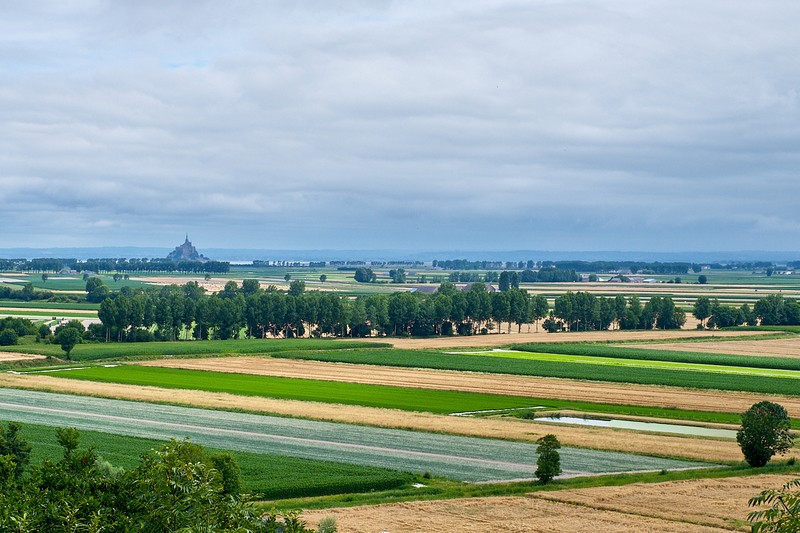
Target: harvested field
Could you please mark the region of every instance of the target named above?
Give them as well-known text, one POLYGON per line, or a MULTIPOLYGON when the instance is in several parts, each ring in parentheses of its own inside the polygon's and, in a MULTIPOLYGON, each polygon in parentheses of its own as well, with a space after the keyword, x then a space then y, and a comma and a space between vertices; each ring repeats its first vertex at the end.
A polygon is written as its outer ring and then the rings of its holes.
MULTIPOLYGON (((625 342, 630 341, 671 340, 710 337, 735 337, 762 333, 754 331, 741 332, 733 331, 669 330, 635 331, 612 331, 578 332, 551 334, 540 328, 538 332, 534 331, 518 333, 512 327, 512 333, 454 337, 410 338, 364 338, 364 342, 372 342, 391 343, 395 348, 414 349, 430 349, 503 346, 516 343, 541 342, 611 342, 618 341, 625 342)), ((775 332, 762 332, 767 335, 775 332)))
POLYGON ((619 431, 605 428, 564 427, 514 419, 469 418, 354 406, 239 396, 228 394, 186 390, 165 389, 74 380, 34 374, 0 374, 0 387, 9 387, 81 394, 93 396, 175 404, 220 409, 239 409, 259 413, 271 413, 312 419, 350 423, 392 428, 410 429, 475 436, 534 441, 548 433, 554 433, 564 445, 646 454, 656 454, 712 462, 741 461, 741 453, 736 442, 619 431))
POLYGON ((788 338, 756 340, 743 340, 717 341, 694 343, 667 343, 634 345, 626 343, 625 348, 637 347, 646 349, 724 354, 733 354, 737 355, 800 358, 800 336, 788 338))
POLYGON ((793 418, 800 418, 800 398, 782 396, 723 391, 686 389, 671 387, 593 382, 554 378, 543 378, 494 374, 416 369, 308 361, 275 359, 259 357, 233 357, 229 358, 165 360, 142 363, 148 365, 287 377, 298 377, 334 381, 439 389, 546 398, 579 400, 600 403, 667 407, 688 410, 741 413, 763 398, 782 404, 793 418))
MULTIPOLYGON (((752 509, 747 506, 747 500, 766 488, 777 488, 797 476, 763 475, 757 476, 692 480, 652 484, 635 484, 618 487, 608 487, 536 493, 534 497, 566 503, 572 503, 599 510, 609 510, 635 515, 651 516, 669 520, 727 528, 735 527, 738 521, 743 521, 752 509)), ((750 531, 747 526, 741 530, 750 531)))
POLYGON ((527 497, 493 497, 389 504, 308 511, 302 515, 308 524, 315 526, 325 516, 335 516, 340 531, 351 533, 373 533, 377 532, 408 533, 424 531, 428 533, 450 533, 455 531, 467 533, 481 533, 503 531, 520 533, 572 532, 634 533, 719 533, 722 529, 613 511, 603 511, 582 506, 527 497))
POLYGON ((512 497, 461 499, 426 502, 417 502, 307 511, 304 516, 308 523, 314 525, 325 516, 335 516, 341 530, 356 533, 382 531, 397 533, 421 531, 420 521, 424 519, 424 530, 433 533, 459 531, 482 533, 488 531, 540 532, 590 531, 607 532, 716 532, 736 530, 749 531, 745 523, 747 514, 753 509, 747 508, 747 500, 765 488, 779 486, 792 478, 785 476, 765 475, 759 476, 698 480, 534 493, 524 497, 512 497))
POLYGON ((31 360, 44 359, 45 357, 41 355, 29 354, 18 353, 12 352, 0 352, 0 362, 5 362, 27 360, 31 360))

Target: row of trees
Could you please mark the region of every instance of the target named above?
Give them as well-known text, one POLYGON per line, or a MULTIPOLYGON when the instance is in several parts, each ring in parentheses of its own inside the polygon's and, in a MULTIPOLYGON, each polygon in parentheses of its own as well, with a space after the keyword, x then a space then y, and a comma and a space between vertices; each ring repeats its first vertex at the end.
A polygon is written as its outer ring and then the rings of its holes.
POLYGON ((680 329, 685 322, 685 313, 677 308, 670 297, 654 296, 644 305, 636 295, 628 299, 620 295, 613 298, 599 297, 587 292, 568 292, 556 298, 551 316, 544 322, 545 329, 552 332, 564 330, 575 331, 591 331, 612 329, 680 329))
POLYGON ((772 294, 756 301, 752 308, 747 304, 738 307, 722 304, 715 297, 714 299, 704 296, 698 297, 693 306, 693 314, 701 323, 701 327, 730 327, 745 324, 753 326, 758 325, 768 326, 773 325, 800 325, 800 304, 797 300, 785 299, 781 294, 772 294))
POLYGON ((125 288, 102 301, 99 312, 103 338, 108 341, 176 340, 181 338, 214 339, 314 336, 363 337, 373 335, 422 336, 484 333, 491 329, 528 327, 546 317, 545 324, 549 331, 606 329, 611 326, 624 329, 675 328, 683 324, 683 318, 670 298, 653 297, 645 306, 635 297, 628 300, 621 296, 613 299, 598 297, 585 292, 567 293, 557 298, 554 310, 550 311, 546 297, 511 288, 504 292, 489 292, 484 284, 476 284, 468 291, 460 291, 451 283, 443 282, 435 295, 405 292, 365 296, 352 299, 329 292, 305 291, 305 282, 293 280, 287 293, 279 291, 273 286, 262 290, 257 280, 245 280, 240 288, 235 281, 228 282, 222 291, 209 296, 197 283, 167 286, 156 292, 125 288))

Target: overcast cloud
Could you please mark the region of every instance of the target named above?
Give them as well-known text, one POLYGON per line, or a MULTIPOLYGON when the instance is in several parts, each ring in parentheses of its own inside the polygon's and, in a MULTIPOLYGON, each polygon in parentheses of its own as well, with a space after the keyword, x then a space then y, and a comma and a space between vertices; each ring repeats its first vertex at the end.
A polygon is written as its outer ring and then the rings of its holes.
POLYGON ((201 251, 203 247, 399 249, 716 250, 762 249, 799 250, 800 214, 798 88, 800 84, 800 3, 789 1, 490 1, 124 2, 75 0, 0 3, 0 246, 174 246, 186 231, 201 251))

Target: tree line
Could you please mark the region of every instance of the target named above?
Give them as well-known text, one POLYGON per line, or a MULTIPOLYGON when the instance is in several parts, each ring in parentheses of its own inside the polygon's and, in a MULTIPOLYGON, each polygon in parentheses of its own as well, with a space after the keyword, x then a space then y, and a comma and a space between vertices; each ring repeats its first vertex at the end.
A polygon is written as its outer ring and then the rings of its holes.
POLYGON ((572 330, 680 328, 685 318, 669 297, 654 297, 644 305, 635 296, 629 299, 599 297, 585 292, 567 293, 557 298, 551 311, 546 297, 511 287, 507 291, 489 292, 484 284, 474 284, 469 291, 458 290, 452 283, 443 282, 433 296, 411 291, 351 298, 330 292, 306 291, 304 281, 293 280, 288 291, 280 291, 273 286, 263 289, 257 280, 244 280, 241 286, 230 280, 220 292, 208 294, 196 282, 166 286, 157 291, 123 287, 119 293, 110 295, 102 301, 98 315, 102 323, 91 328, 91 337, 108 341, 137 341, 195 339, 217 339, 315 336, 339 337, 469 335, 505 330, 528 328, 542 320, 549 331, 572 330))
POLYGON ((226 273, 230 271, 230 263, 221 261, 174 261, 163 259, 131 258, 133 259, 117 258, 80 260, 60 258, 36 258, 31 260, 21 259, 0 259, 0 270, 5 271, 40 272, 58 272, 65 269, 69 269, 77 271, 89 271, 101 273, 122 272, 163 272, 206 273, 213 274, 226 273))
POLYGON ((693 306, 693 314, 701 323, 701 327, 717 328, 738 326, 744 324, 752 326, 760 325, 765 326, 800 325, 800 303, 796 300, 784 298, 781 294, 772 294, 756 301, 752 308, 746 303, 738 307, 721 304, 718 299, 702 296, 697 298, 693 306))

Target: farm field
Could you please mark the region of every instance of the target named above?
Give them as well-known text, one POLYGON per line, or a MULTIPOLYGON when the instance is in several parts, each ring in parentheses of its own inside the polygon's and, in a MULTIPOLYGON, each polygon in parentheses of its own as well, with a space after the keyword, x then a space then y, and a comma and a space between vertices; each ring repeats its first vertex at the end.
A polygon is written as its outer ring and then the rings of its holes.
MULTIPOLYGON (((348 492, 392 489, 404 486, 414 481, 415 477, 410 474, 388 469, 290 457, 286 455, 233 451, 241 469, 244 490, 264 498, 281 498, 305 496, 315 496, 348 492)), ((88 430, 81 430, 80 435, 81 447, 94 447, 98 455, 116 467, 131 468, 139 464, 139 456, 146 451, 160 448, 164 441, 88 430)), ((32 446, 32 463, 36 464, 45 459, 56 460, 60 458, 63 450, 57 441, 55 429, 49 425, 23 424, 21 434, 32 446)), ((209 452, 219 451, 212 448, 209 452)))
POLYGON ((778 377, 774 375, 756 375, 761 369, 750 370, 739 367, 727 373, 703 369, 692 370, 692 366, 667 368, 659 361, 647 361, 636 366, 626 359, 611 359, 604 362, 595 357, 557 354, 539 354, 496 352, 487 352, 482 355, 474 353, 398 350, 350 350, 352 351, 286 352, 275 353, 272 357, 351 363, 461 371, 482 372, 603 381, 754 392, 770 394, 796 395, 800 388, 795 377, 778 377))
POLYGON ((619 367, 627 369, 643 369, 690 372, 715 373, 730 375, 775 377, 796 380, 800 378, 800 371, 777 368, 750 367, 744 366, 731 366, 719 364, 709 364, 693 362, 678 362, 674 361, 612 357, 578 355, 559 353, 545 353, 529 351, 501 350, 493 350, 480 352, 459 352, 459 355, 464 354, 479 356, 518 359, 551 363, 597 365, 607 367, 619 367))
MULTIPOLYGON (((736 394, 718 392, 708 395, 713 398, 726 397, 718 406, 710 406, 705 403, 699 405, 704 411, 694 411, 699 404, 686 402, 689 407, 682 406, 679 400, 702 392, 660 387, 645 387, 611 386, 601 383, 546 379, 522 376, 429 370, 424 369, 336 363, 259 357, 227 357, 221 358, 164 360, 138 363, 142 365, 271 376, 428 389, 474 392, 501 395, 521 396, 533 398, 533 403, 555 409, 581 410, 585 412, 623 414, 631 416, 643 416, 735 424, 739 423, 739 414, 752 404, 755 397, 748 395, 736 399, 736 394), (641 389, 644 399, 650 398, 652 405, 639 405, 631 392, 641 389), (674 405, 674 409, 658 408, 659 402, 664 402, 665 395, 667 404, 674 405), (603 402, 616 398, 616 404, 592 402, 596 398, 603 402), (712 413, 709 407, 722 408, 723 412, 712 413), (608 394, 604 393, 608 387, 614 389, 608 394)), ((782 404, 797 405, 797 416, 800 416, 800 398, 781 398, 782 404)))
POLYGON ((512 344, 533 342, 537 343, 590 342, 673 341, 677 340, 725 337, 737 337, 754 335, 768 335, 776 333, 769 331, 719 331, 688 329, 678 330, 651 330, 647 331, 635 330, 556 333, 547 333, 541 328, 527 332, 525 327, 520 334, 512 327, 511 333, 454 337, 404 338, 362 338, 361 342, 390 343, 394 348, 409 349, 473 348, 505 346, 512 344))
POLYGON ((447 414, 456 412, 492 409, 509 409, 534 407, 528 398, 517 396, 505 396, 455 391, 405 388, 401 387, 266 376, 132 365, 61 369, 57 375, 64 379, 77 379, 134 385, 147 385, 166 388, 203 390, 209 392, 222 392, 239 395, 356 405, 447 414))
MULTIPOLYGON (((154 439, 182 438, 187 436, 195 442, 212 447, 251 452, 280 454, 309 459, 319 459, 421 473, 426 471, 438 476, 467 481, 494 481, 533 478, 535 445, 528 443, 338 424, 333 423, 114 400, 0 388, 0 418, 28 423, 75 427, 81 429, 154 439)), ((644 471, 709 466, 698 463, 602 451, 561 448, 562 467, 566 476, 632 471, 644 471)))
MULTIPOLYGON (((647 454, 657 453, 661 455, 711 462, 741 462, 741 453, 735 441, 622 431, 604 428, 566 427, 513 418, 447 416, 420 412, 399 412, 395 410, 312 402, 282 400, 189 390, 179 390, 63 379, 51 375, 31 374, 0 374, 0 386, 33 390, 51 391, 110 398, 122 398, 132 400, 282 415, 373 426, 517 440, 531 442, 548 433, 556 434, 563 444, 584 447, 647 454)), ((659 399, 650 391, 641 396, 651 403, 659 399)), ((707 393, 708 401, 724 402, 712 394, 707 393)), ((579 382, 574 390, 582 390, 579 382)))
POLYGON ((720 533, 726 531, 749 531, 745 518, 752 509, 747 507, 747 500, 767 487, 777 487, 793 478, 779 475, 763 475, 733 478, 705 479, 556 491, 541 491, 518 497, 474 498, 427 502, 413 502, 372 506, 333 508, 317 511, 307 511, 304 515, 312 524, 325 516, 334 515, 343 530, 355 533, 370 533, 381 530, 402 533, 419 531, 420 521, 424 516, 425 531, 433 533, 504 531, 524 532, 561 531, 664 532, 720 533))
MULTIPOLYGON (((157 342, 143 343, 115 343, 81 344, 76 345, 72 353, 72 360, 85 361, 113 358, 134 357, 169 356, 269 353, 284 351, 329 350, 344 350, 357 348, 368 349, 375 349, 387 347, 388 343, 368 343, 338 339, 247 339, 225 340, 157 342)), ((14 346, 13 349, 18 352, 63 357, 63 352, 59 345, 51 344, 28 344, 14 346)))
POLYGON ((753 340, 719 341, 688 344, 668 343, 658 343, 638 345, 632 344, 625 345, 625 347, 637 347, 652 350, 689 351, 716 354, 736 354, 745 356, 762 357, 800 358, 800 337, 790 337, 791 338, 753 340))

